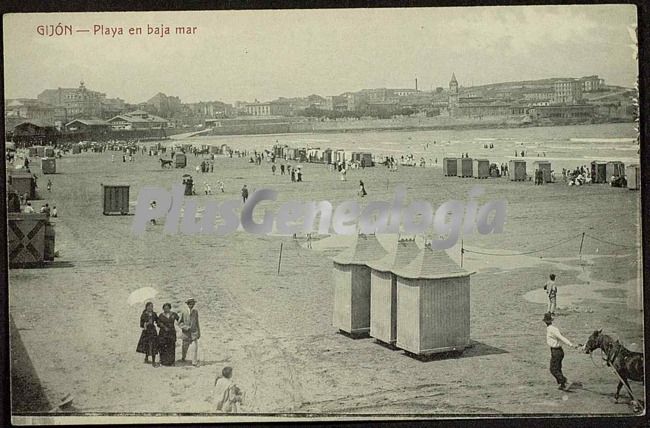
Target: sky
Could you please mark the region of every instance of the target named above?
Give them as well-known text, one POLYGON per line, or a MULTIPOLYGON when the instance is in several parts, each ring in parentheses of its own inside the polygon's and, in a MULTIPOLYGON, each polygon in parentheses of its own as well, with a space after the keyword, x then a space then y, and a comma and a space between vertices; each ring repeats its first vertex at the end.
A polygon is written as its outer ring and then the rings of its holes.
POLYGON ((639 73, 629 29, 637 23, 635 5, 574 5, 570 6, 510 6, 488 7, 306 10, 10 14, 4 16, 4 72, 5 98, 34 98, 46 88, 77 87, 82 80, 87 88, 134 103, 146 101, 159 92, 180 97, 182 102, 212 101, 268 101, 280 97, 303 97, 314 93, 324 96, 368 88, 412 88, 416 77, 421 91, 447 85, 453 71, 461 86, 555 77, 578 77, 597 74, 608 84, 632 87, 639 73), (40 36, 37 27, 60 24, 73 26, 73 35, 40 36), (148 34, 148 26, 159 30, 169 26, 170 35, 148 34), (196 27, 195 34, 175 34, 176 27, 196 27), (107 28, 122 29, 122 35, 104 35, 107 28), (142 28, 142 34, 128 35, 128 29, 142 28))

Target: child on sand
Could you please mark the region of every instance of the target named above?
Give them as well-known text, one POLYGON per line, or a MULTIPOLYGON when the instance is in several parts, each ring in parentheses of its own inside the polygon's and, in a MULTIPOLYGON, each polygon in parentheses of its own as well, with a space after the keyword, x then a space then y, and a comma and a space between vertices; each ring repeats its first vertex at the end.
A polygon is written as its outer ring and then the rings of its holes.
POLYGON ((226 413, 238 413, 238 405, 242 403, 243 395, 241 391, 237 385, 235 385, 232 379, 232 368, 228 366, 222 369, 221 376, 217 376, 214 385, 214 398, 217 410, 226 413))

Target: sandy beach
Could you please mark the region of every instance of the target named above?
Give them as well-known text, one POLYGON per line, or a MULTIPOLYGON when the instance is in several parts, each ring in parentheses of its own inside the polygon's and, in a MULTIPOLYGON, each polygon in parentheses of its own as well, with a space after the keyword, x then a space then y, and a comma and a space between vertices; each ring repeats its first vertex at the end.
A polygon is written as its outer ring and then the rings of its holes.
MULTIPOLYGON (((74 395, 74 411, 80 414, 167 413, 213 413, 212 388, 215 377, 226 364, 234 368, 234 379, 247 394, 241 411, 249 413, 314 415, 321 414, 632 414, 626 395, 615 405, 613 397, 617 381, 614 374, 584 353, 567 349, 563 368, 568 378, 584 385, 572 392, 559 391, 548 370, 549 356, 542 317, 547 307, 542 287, 550 272, 557 274, 559 311, 555 323, 573 343, 584 343, 596 328, 629 344, 643 345, 642 312, 634 308, 639 270, 640 192, 600 185, 569 187, 559 182, 535 187, 532 182, 511 182, 504 178, 481 180, 443 177, 441 168, 402 167, 395 173, 381 166, 348 171, 346 182, 324 165, 303 163, 303 183, 292 183, 288 176, 272 175, 269 162, 256 167, 244 158, 216 157, 214 173, 199 174, 193 169, 202 159, 189 154, 186 169, 161 169, 158 158, 137 154, 133 163, 122 163, 116 152, 101 153, 68 154, 57 161, 57 175, 43 176, 35 164, 42 200, 33 202, 37 209, 45 202, 57 206, 59 217, 54 219, 58 257, 49 268, 10 270, 9 275, 10 312, 50 404, 69 393, 74 395), (332 257, 352 244, 353 237, 316 236, 308 249, 306 237, 261 236, 239 231, 229 236, 170 236, 163 233, 162 220, 138 238, 131 233, 134 216, 102 216, 101 184, 129 184, 132 215, 140 188, 149 184, 169 189, 187 172, 194 176, 198 196, 186 197, 204 207, 206 200, 238 199, 244 183, 252 190, 270 188, 279 191, 278 201, 264 205, 274 210, 285 201, 329 200, 334 205, 357 197, 358 181, 363 180, 369 195, 362 202, 391 200, 396 184, 405 184, 409 200, 425 199, 435 207, 450 199, 467 200, 472 186, 482 185, 486 191, 481 200, 507 198, 507 219, 503 234, 463 236, 463 247, 477 252, 464 254, 463 267, 476 272, 471 279, 471 346, 459 358, 441 358, 423 362, 375 343, 371 338, 354 340, 338 333, 332 325, 332 257), (130 292, 147 285, 160 291, 154 302, 156 313, 168 301, 177 310, 188 297, 196 298, 201 321, 200 366, 151 367, 135 351, 140 331, 138 323, 143 307, 126 304, 130 292), (545 251, 525 255, 507 256, 548 247, 582 232, 601 240, 586 237, 579 255, 580 237, 545 251), (204 182, 209 182, 214 195, 202 195, 204 182), (280 244, 283 248, 280 275, 277 271, 280 244), (50 194, 44 187, 48 177, 54 185, 50 194), (225 193, 219 193, 218 180, 224 181, 225 193)), ((447 253, 460 263, 460 248, 458 244, 447 253)), ((395 242, 395 236, 378 237, 388 249, 395 242)), ((267 136, 262 148, 272 145, 275 138, 267 136)), ((640 394, 643 385, 632 383, 632 390, 640 394)), ((504 155, 513 149, 502 145, 504 155)), ((579 152, 580 160, 591 153, 579 152)), ((180 358, 180 339, 175 354, 180 358)))

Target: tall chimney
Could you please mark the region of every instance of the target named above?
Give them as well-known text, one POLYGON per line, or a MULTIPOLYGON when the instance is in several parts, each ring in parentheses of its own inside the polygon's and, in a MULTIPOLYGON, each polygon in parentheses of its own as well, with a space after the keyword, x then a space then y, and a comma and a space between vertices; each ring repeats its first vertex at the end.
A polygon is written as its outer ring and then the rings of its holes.
POLYGON ((418 91, 418 82, 416 77, 415 80, 415 90, 418 91))

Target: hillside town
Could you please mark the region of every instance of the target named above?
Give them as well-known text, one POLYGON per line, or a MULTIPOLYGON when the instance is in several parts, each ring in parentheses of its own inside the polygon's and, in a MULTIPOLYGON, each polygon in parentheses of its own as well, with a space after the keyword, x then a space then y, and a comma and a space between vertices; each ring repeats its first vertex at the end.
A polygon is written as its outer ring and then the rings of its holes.
POLYGON ((363 120, 420 118, 419 124, 425 123, 432 126, 451 127, 457 122, 469 126, 487 121, 491 123, 501 120, 509 126, 533 126, 563 124, 600 123, 630 121, 634 119, 634 89, 608 85, 597 75, 575 78, 553 78, 541 80, 498 83, 479 86, 462 86, 453 73, 447 86, 428 90, 419 89, 417 77, 412 88, 383 88, 367 89, 328 96, 313 95, 297 98, 280 98, 270 101, 237 102, 230 104, 219 101, 184 103, 179 97, 158 93, 148 100, 137 104, 131 104, 120 98, 108 98, 107 94, 87 88, 83 80, 77 88, 44 89, 35 99, 5 99, 5 124, 8 137, 19 140, 23 138, 56 139, 63 135, 100 139, 117 135, 139 138, 165 138, 170 135, 192 131, 213 131, 217 134, 304 132, 316 129, 326 131, 328 125, 304 125, 316 122, 347 122, 363 120))

